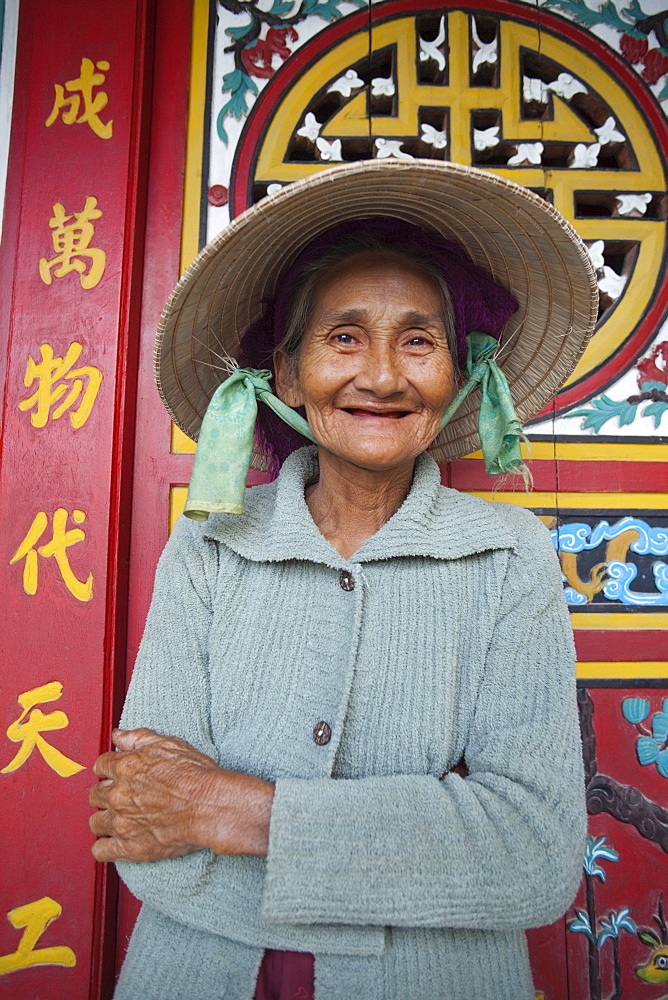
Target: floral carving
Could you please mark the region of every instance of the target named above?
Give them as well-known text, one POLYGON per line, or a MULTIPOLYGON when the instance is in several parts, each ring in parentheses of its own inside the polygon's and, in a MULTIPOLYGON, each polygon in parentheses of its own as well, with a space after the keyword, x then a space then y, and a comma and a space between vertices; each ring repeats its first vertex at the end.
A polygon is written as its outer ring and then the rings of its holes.
MULTIPOLYGON (((606 0, 595 9, 589 6, 585 0, 542 0, 545 6, 554 7, 562 11, 578 23, 588 28, 602 25, 620 33, 620 50, 631 66, 640 67, 640 74, 647 84, 653 85, 668 74, 668 33, 666 29, 668 10, 658 11, 648 16, 642 8, 638 0, 632 0, 629 4, 618 7, 613 0, 606 0)), ((668 99, 668 82, 664 82, 664 86, 657 95, 659 100, 668 99)))
POLYGON ((430 41, 420 38, 419 43, 420 53, 419 57, 421 62, 435 61, 440 72, 446 67, 446 61, 441 48, 445 39, 445 18, 441 16, 438 35, 434 40, 430 41))
POLYGON ((234 69, 223 76, 222 91, 231 95, 217 117, 217 130, 219 138, 227 144, 228 138, 224 121, 231 116, 239 120, 249 112, 248 99, 259 92, 254 79, 269 79, 275 71, 274 60, 283 61, 291 54, 290 44, 299 40, 296 26, 310 16, 315 16, 329 22, 342 17, 341 4, 348 3, 358 7, 366 7, 366 0, 301 0, 295 10, 291 0, 274 0, 269 10, 261 9, 256 0, 217 0, 221 7, 235 15, 245 14, 249 17, 248 23, 226 27, 225 31, 232 43, 224 48, 224 52, 233 54, 234 69))
MULTIPOLYGON (((569 411, 568 417, 584 416, 583 429, 592 429, 594 433, 600 433, 604 424, 616 417, 620 427, 634 422, 638 415, 652 418, 657 429, 668 409, 668 341, 661 341, 653 347, 649 355, 636 363, 638 392, 624 399, 616 400, 604 394, 590 401, 591 409, 580 409, 569 411), (649 403, 641 412, 639 406, 649 403)), ((590 248, 590 256, 596 245, 595 244, 590 248)))
POLYGON ((650 713, 650 704, 647 699, 630 697, 622 700, 622 711, 626 720, 634 726, 639 734, 636 744, 636 751, 639 762, 643 766, 655 764, 662 777, 668 778, 668 698, 663 701, 663 711, 655 713, 651 721, 651 731, 643 724, 650 713))
MULTIPOLYGON (((606 837, 588 836, 583 864, 586 895, 586 909, 576 910, 575 918, 568 921, 569 931, 582 934, 586 937, 588 945, 589 1000, 602 1000, 600 950, 610 939, 613 952, 614 990, 608 1000, 618 1000, 623 995, 618 946, 622 931, 632 934, 636 933, 642 942, 654 948, 660 942, 632 919, 628 907, 608 913, 607 918, 599 920, 596 907, 596 879, 606 882, 606 870, 600 862, 618 862, 619 856, 606 837)), ((585 771, 587 810, 592 815, 606 813, 619 822, 632 825, 642 837, 658 845, 664 852, 668 852, 668 810, 645 797, 636 787, 622 784, 598 770, 593 701, 588 691, 582 688, 578 692, 578 699, 585 771)), ((635 971, 642 980, 653 981, 642 970, 635 971)))

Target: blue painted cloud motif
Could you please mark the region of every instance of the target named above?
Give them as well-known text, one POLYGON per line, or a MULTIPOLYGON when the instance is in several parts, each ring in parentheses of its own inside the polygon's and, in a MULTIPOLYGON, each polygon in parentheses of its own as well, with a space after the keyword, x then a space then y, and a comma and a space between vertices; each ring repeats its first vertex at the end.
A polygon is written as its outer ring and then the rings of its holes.
POLYGON ((594 526, 581 522, 572 522, 561 526, 551 531, 552 541, 557 551, 578 553, 582 551, 598 547, 602 542, 614 540, 626 531, 632 529, 638 533, 638 538, 630 543, 630 550, 641 555, 668 555, 668 527, 652 527, 645 521, 632 516, 625 516, 612 525, 605 519, 594 526))
POLYGON ((564 572, 564 581, 573 585, 564 587, 567 604, 578 606, 588 604, 596 593, 602 593, 606 599, 630 606, 651 607, 668 605, 668 562, 654 561, 650 568, 656 590, 633 590, 632 585, 638 574, 638 567, 635 562, 625 561, 627 552, 643 557, 668 555, 668 529, 664 526, 652 526, 640 518, 626 515, 612 525, 605 519, 594 525, 584 522, 570 522, 551 531, 553 546, 560 555, 564 572), (607 542, 604 559, 590 571, 590 581, 581 580, 574 561, 578 554, 596 549, 607 542))
POLYGON ((668 605, 668 565, 664 563, 655 563, 652 567, 657 593, 645 593, 631 590, 631 585, 637 575, 638 569, 633 563, 625 563, 618 561, 610 561, 607 566, 608 581, 605 585, 603 592, 608 599, 621 601, 624 605, 659 606, 668 605))

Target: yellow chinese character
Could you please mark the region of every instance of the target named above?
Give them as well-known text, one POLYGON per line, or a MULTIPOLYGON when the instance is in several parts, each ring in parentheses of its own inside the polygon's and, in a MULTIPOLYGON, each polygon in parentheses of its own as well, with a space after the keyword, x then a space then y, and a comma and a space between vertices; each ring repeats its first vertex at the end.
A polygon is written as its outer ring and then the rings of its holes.
MULTIPOLYGON (((32 595, 36 594, 38 583, 38 554, 44 557, 54 556, 64 582, 74 597, 81 601, 88 601, 92 598, 93 577, 91 572, 86 581, 80 581, 75 575, 70 566, 66 549, 85 538, 84 530, 77 528, 66 530, 68 511, 63 508, 57 508, 53 515, 53 532, 51 541, 34 548, 46 529, 48 521, 46 513, 41 511, 36 515, 28 532, 10 561, 10 565, 24 558, 23 587, 26 593, 32 595)), ((72 512, 72 519, 80 525, 87 517, 83 511, 76 509, 72 512)))
POLYGON ((103 250, 89 246, 95 232, 92 220, 100 218, 102 213, 97 207, 97 197, 88 196, 82 211, 66 215, 62 203, 56 203, 53 207, 54 214, 48 224, 53 231, 52 240, 56 256, 48 260, 44 257, 39 259, 39 270, 42 280, 49 286, 52 282, 51 270, 59 265, 54 274, 58 279, 74 271, 79 274, 82 288, 87 289, 95 287, 99 282, 104 272, 106 264, 106 255, 103 250), (86 274, 87 264, 81 258, 90 258, 90 267, 86 274))
POLYGON ((76 429, 84 425, 90 414, 102 381, 102 373, 98 368, 91 366, 73 368, 83 349, 81 343, 73 342, 68 349, 64 358, 54 356, 52 347, 47 343, 40 346, 41 360, 38 364, 30 354, 23 384, 28 388, 38 379, 38 387, 32 395, 18 404, 20 410, 24 411, 36 407, 31 416, 31 422, 34 427, 45 427, 50 415, 55 421, 79 400, 79 404, 70 414, 71 426, 76 429), (51 407, 60 404, 50 413, 51 407), (63 383, 63 379, 72 381, 63 383))
POLYGON ((50 923, 62 914, 62 906, 48 896, 39 900, 14 908, 7 913, 7 917, 14 929, 25 928, 15 952, 0 957, 0 975, 38 965, 60 965, 71 967, 76 966, 76 956, 73 950, 66 946, 57 946, 35 949, 35 945, 50 923))
POLYGON ((113 119, 104 124, 97 115, 107 106, 108 96, 104 91, 98 91, 93 97, 93 88, 101 86, 105 81, 105 74, 109 69, 109 63, 101 60, 94 64, 90 59, 82 58, 79 78, 65 82, 64 86, 54 83, 55 97, 53 108, 45 123, 48 128, 55 122, 62 110, 62 120, 65 124, 86 123, 101 138, 106 139, 111 138, 113 129, 113 119), (72 96, 65 96, 65 90, 70 91, 72 96), (82 98, 83 100, 83 109, 80 113, 82 98), (95 69, 103 72, 95 73, 95 69))
POLYGON ((59 681, 54 681, 20 694, 17 699, 23 710, 19 718, 7 728, 7 736, 13 742, 22 744, 12 761, 0 770, 2 774, 17 770, 28 758, 36 746, 47 764, 62 777, 69 777, 86 767, 78 764, 47 743, 40 733, 66 728, 70 721, 64 712, 58 710, 44 715, 40 709, 34 707, 41 703, 58 700, 62 694, 63 686, 59 681), (24 722, 29 712, 29 718, 24 722))

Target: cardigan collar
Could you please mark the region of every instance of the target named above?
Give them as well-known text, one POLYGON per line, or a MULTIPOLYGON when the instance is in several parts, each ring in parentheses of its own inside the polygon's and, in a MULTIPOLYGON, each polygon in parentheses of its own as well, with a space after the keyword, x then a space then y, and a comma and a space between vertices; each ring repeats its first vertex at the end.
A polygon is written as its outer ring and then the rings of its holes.
POLYGON ((318 562, 337 569, 398 557, 425 557, 439 559, 456 559, 496 549, 517 549, 517 534, 507 526, 493 504, 440 485, 440 468, 426 452, 417 458, 410 492, 398 511, 348 560, 344 559, 325 538, 314 523, 307 506, 304 494, 306 485, 318 479, 317 449, 309 445, 292 453, 285 461, 276 482, 250 488, 247 493, 243 515, 212 514, 202 528, 203 536, 221 542, 243 557, 256 562, 274 562, 292 560, 318 562))

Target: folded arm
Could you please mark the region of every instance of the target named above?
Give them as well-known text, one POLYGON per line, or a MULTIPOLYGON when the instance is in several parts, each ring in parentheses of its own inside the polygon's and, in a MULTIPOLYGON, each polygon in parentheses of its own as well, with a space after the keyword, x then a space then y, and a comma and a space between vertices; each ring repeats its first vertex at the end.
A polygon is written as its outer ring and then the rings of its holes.
MULTIPOLYGON (((537 524, 524 540, 522 553, 510 557, 501 610, 489 649, 466 747, 467 779, 453 772, 440 781, 430 775, 401 775, 355 779, 278 779, 273 800, 262 915, 268 926, 343 924, 472 927, 487 929, 536 926, 556 919, 569 906, 579 883, 585 832, 584 786, 575 699, 572 638, 557 565, 547 533, 537 524)), ((150 615, 121 723, 125 729, 144 727, 184 740, 218 765, 209 722, 208 637, 211 618, 210 582, 216 576, 216 545, 204 549, 188 541, 194 525, 178 525, 159 567, 150 615)), ((163 861, 118 864, 121 876, 135 895, 182 921, 216 932, 217 903, 228 895, 229 864, 259 862, 258 858, 220 858, 213 842, 206 843, 215 850, 194 849, 163 861)), ((251 865, 247 876, 261 877, 251 865)))
POLYGON ((137 897, 178 918, 183 899, 201 893, 219 854, 266 855, 273 785, 254 776, 220 768, 211 732, 208 647, 212 610, 212 591, 217 569, 217 546, 192 541, 199 527, 181 517, 160 560, 149 614, 120 724, 122 728, 112 736, 118 751, 101 755, 94 768, 102 780, 90 790, 90 804, 99 810, 91 816, 90 825, 97 838, 91 850, 98 861, 116 861, 122 878, 137 897))

